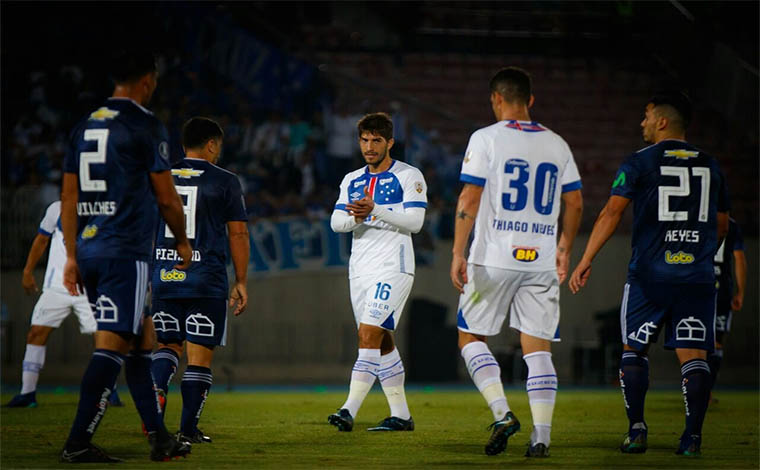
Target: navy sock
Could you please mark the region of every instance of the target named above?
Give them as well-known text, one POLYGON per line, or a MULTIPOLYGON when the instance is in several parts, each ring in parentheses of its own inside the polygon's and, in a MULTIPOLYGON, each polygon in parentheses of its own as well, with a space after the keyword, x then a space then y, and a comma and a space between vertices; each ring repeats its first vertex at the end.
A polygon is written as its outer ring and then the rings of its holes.
MULTIPOLYGON (((629 421, 629 433, 635 429, 641 429, 641 425, 633 427, 639 423, 644 423, 644 407, 645 399, 649 384, 649 369, 648 358, 643 354, 632 351, 624 351, 622 355, 619 372, 620 382, 627 414, 629 421)), ((646 430, 645 423, 643 429, 646 430)))
POLYGON ((81 382, 80 395, 76 416, 67 441, 67 446, 84 447, 89 443, 106 411, 109 397, 124 360, 124 356, 116 352, 103 349, 96 349, 84 374, 81 382))
POLYGON ((178 367, 179 358, 177 354, 174 350, 167 348, 162 348, 153 353, 152 358, 151 371, 157 391, 163 394, 165 400, 162 406, 163 413, 165 414, 166 406, 168 397, 169 385, 178 367))
POLYGON ((715 351, 709 355, 707 361, 710 369, 711 375, 711 390, 714 388, 721 365, 723 357, 723 349, 715 349, 715 351))
POLYGON ((153 379, 150 371, 151 361, 151 351, 131 351, 126 360, 125 375, 129 389, 138 412, 148 432, 158 432, 159 439, 162 440, 169 436, 165 427, 160 409, 153 379))
POLYGON ((183 434, 194 434, 197 429, 197 425, 210 389, 212 382, 212 376, 211 369, 204 367, 188 365, 183 377, 181 388, 183 403, 181 422, 181 430, 183 434))
POLYGON ((694 359, 684 362, 681 367, 682 379, 682 390, 684 397, 686 417, 686 427, 684 434, 701 436, 702 427, 709 399, 709 395, 711 380, 709 367, 706 361, 702 359, 694 359))

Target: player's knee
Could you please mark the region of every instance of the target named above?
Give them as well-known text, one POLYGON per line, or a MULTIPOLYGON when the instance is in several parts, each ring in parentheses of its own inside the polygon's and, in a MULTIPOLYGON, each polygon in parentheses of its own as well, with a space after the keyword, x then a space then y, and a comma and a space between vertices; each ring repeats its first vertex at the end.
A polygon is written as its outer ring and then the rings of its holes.
POLYGON ((384 330, 382 328, 361 324, 358 333, 359 347, 363 349, 380 349, 383 341, 384 330))
POLYGON ((32 325, 29 330, 27 336, 27 344, 40 345, 40 346, 45 345, 51 328, 36 325, 32 325))
POLYGON ((466 345, 476 341, 486 342, 485 336, 480 335, 476 335, 458 330, 458 346, 461 351, 466 345))
POLYGON ((166 348, 164 349, 169 349, 175 352, 179 358, 180 357, 181 357, 183 352, 183 348, 182 343, 163 343, 159 342, 158 344, 158 348, 161 349, 166 348))

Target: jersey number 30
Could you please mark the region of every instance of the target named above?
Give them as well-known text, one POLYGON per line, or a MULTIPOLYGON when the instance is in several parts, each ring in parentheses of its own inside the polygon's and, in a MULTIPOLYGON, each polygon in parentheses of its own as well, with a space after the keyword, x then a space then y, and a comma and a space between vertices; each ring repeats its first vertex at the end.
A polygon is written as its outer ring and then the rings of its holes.
MULTIPOLYGON (((527 206, 529 192, 527 184, 529 180, 530 163, 521 159, 511 159, 506 162, 504 171, 507 175, 507 187, 502 196, 502 207, 509 211, 521 211, 527 206)), ((544 215, 550 214, 553 208, 558 170, 557 166, 551 163, 544 162, 537 165, 534 184, 533 199, 534 208, 537 213, 544 215)))
MULTIPOLYGON (((670 197, 688 197, 691 193, 689 172, 690 168, 686 167, 662 166, 659 173, 664 176, 674 176, 678 177, 679 182, 677 186, 658 186, 658 221, 688 221, 688 211, 676 211, 670 209, 670 197)), ((710 172, 709 168, 703 167, 691 167, 691 173, 695 176, 701 179, 698 218, 698 222, 707 222, 709 214, 710 172)))

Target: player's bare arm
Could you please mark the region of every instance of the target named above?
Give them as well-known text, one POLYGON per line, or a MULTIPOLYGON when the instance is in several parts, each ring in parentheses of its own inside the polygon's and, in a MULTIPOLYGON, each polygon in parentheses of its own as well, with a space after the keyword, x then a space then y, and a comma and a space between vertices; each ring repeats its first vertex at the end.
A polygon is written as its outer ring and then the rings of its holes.
POLYGON ((605 206, 601 211, 595 223, 587 244, 582 258, 578 265, 575 269, 569 281, 570 290, 575 294, 585 285, 591 273, 591 264, 594 258, 609 239, 614 233, 630 200, 624 197, 612 195, 605 206))
POLYGON ((734 311, 738 311, 742 309, 746 283, 747 264, 745 254, 743 250, 733 250, 734 259, 735 281, 736 289, 731 302, 731 309, 734 311))
POLYGON ((22 282, 22 286, 27 294, 33 294, 38 292, 39 290, 34 277, 34 270, 39 260, 44 253, 49 243, 50 236, 38 233, 33 241, 33 242, 27 257, 26 263, 23 270, 22 282))
POLYGON ((66 262, 64 266, 63 280, 64 286, 71 295, 77 295, 83 291, 83 285, 76 259, 77 248, 76 247, 77 223, 77 216, 76 207, 78 199, 78 176, 74 173, 64 173, 61 196, 61 222, 66 250, 66 262))
POLYGON ((229 221, 227 225, 229 239, 230 251, 234 267, 236 280, 231 291, 229 301, 229 306, 234 308, 233 312, 236 316, 241 314, 245 310, 248 301, 247 286, 247 275, 249 255, 250 254, 249 235, 247 222, 241 221, 229 221))
POLYGON ((559 283, 562 284, 568 275, 570 255, 577 232, 580 224, 583 208, 583 202, 580 189, 571 191, 562 194, 562 201, 564 205, 562 224, 562 231, 557 248, 557 268, 559 283))
POLYGON ((480 204, 483 187, 471 184, 465 184, 458 199, 455 221, 455 230, 454 243, 452 251, 452 260, 450 274, 453 286, 461 293, 463 293, 463 286, 468 282, 466 268, 467 270, 467 263, 464 252, 471 233, 480 204))
POLYGON ((183 261, 174 268, 183 270, 188 268, 191 262, 192 254, 192 249, 185 232, 184 215, 182 203, 181 199, 176 190, 170 171, 160 171, 162 172, 150 173, 151 182, 158 206, 162 216, 176 238, 176 249, 183 261))

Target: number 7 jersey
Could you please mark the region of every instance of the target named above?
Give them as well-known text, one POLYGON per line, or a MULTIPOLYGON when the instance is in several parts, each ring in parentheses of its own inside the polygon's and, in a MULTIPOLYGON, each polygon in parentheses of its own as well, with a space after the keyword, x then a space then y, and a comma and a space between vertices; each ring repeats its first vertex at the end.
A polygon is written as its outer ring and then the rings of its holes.
POLYGON ((715 159, 684 141, 668 139, 640 150, 627 158, 618 170, 610 194, 632 199, 634 207, 634 218, 632 240, 632 256, 629 266, 628 279, 675 283, 689 283, 714 282, 713 259, 717 250, 717 212, 729 212, 729 203, 725 179, 715 159))
POLYGON ((474 236, 468 261, 473 264, 523 271, 548 271, 556 269, 556 242, 561 193, 581 189, 580 177, 569 146, 560 136, 536 122, 506 120, 478 130, 472 134, 465 154, 460 177, 461 182, 482 186, 483 190, 474 227, 474 236))

